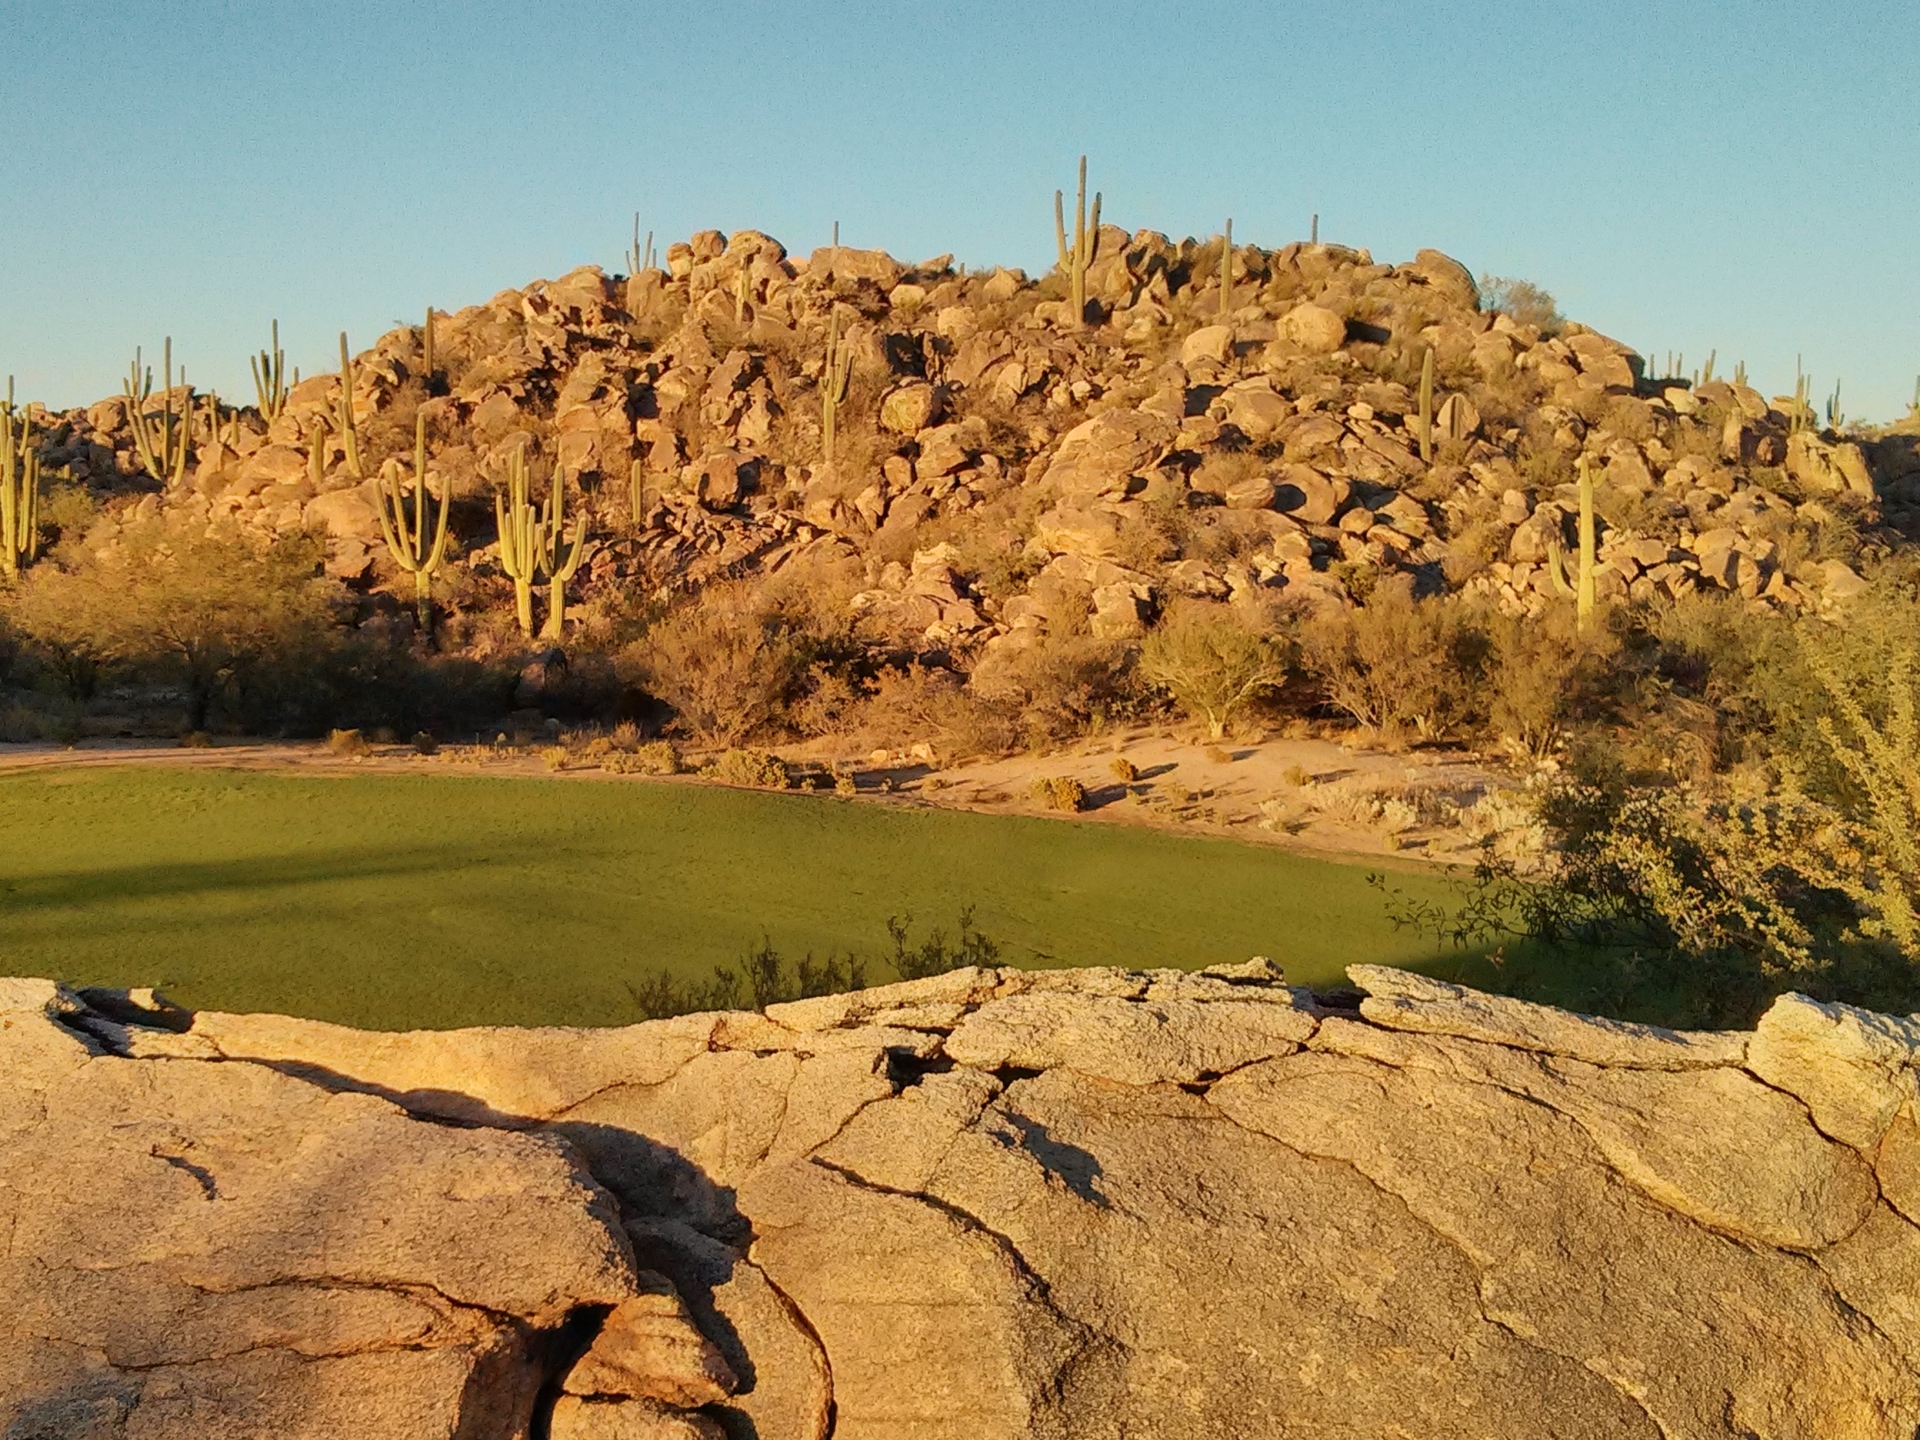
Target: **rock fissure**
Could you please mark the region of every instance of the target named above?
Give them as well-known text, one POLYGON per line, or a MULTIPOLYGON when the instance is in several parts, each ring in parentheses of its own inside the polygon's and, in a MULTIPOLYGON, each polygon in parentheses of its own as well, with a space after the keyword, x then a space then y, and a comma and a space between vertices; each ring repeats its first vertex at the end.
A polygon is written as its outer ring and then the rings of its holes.
POLYGON ((1103 1334, 1084 1320, 1065 1311, 1055 1299, 1050 1283, 1029 1261, 1012 1239, 954 1203, 924 1191, 901 1189, 873 1182, 848 1167, 814 1157, 809 1163, 836 1176, 844 1182, 874 1193, 894 1196, 928 1206, 970 1232, 985 1238, 995 1247, 1017 1276, 1053 1317, 1079 1333, 1083 1350, 1088 1344, 1103 1343, 1118 1349, 1122 1348, 1115 1337, 1103 1334))

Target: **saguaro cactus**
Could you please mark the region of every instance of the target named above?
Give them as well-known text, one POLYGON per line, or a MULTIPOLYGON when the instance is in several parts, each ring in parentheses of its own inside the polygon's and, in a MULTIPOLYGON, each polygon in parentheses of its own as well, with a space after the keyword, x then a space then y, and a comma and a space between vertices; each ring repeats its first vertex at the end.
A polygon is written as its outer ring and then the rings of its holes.
POLYGON ((643 249, 640 228, 640 213, 635 211, 633 226, 633 243, 626 256, 629 279, 637 275, 644 269, 654 268, 654 236, 652 231, 647 232, 643 249))
POLYGON ((510 453, 507 464, 507 495, 495 494, 496 523, 501 567, 514 583, 518 624, 523 634, 529 637, 533 634, 532 588, 536 578, 540 519, 530 499, 530 488, 524 446, 510 453))
POLYGON ((10 580, 37 557, 39 542, 38 510, 40 483, 39 458, 33 443, 30 416, 23 410, 15 423, 12 384, 10 377, 7 399, 0 411, 0 573, 10 580))
POLYGON ((549 582, 549 613, 542 637, 561 639, 565 614, 564 586, 577 572, 583 556, 586 516, 577 516, 569 535, 564 517, 564 476, 557 468, 552 480, 550 501, 536 510, 532 500, 524 446, 509 455, 506 497, 495 495, 496 519, 502 568, 515 583, 517 618, 523 634, 532 636, 532 587, 543 575, 549 582))
POLYGON ((1563 553, 1557 543, 1550 544, 1548 570, 1551 583, 1558 594, 1575 601, 1577 626, 1582 633, 1591 627, 1596 601, 1596 539, 1591 468, 1586 456, 1578 460, 1579 514, 1578 540, 1579 550, 1577 580, 1571 584, 1567 580, 1563 553))
POLYGON ((434 311, 430 305, 425 309, 422 334, 423 354, 423 379, 430 383, 436 372, 434 334, 434 311))
POLYGON ((820 383, 822 410, 822 439, 823 459, 829 467, 833 462, 838 409, 847 392, 851 369, 851 352, 840 336, 838 308, 831 315, 824 363, 820 383))
POLYGON ((1059 267, 1069 280, 1072 323, 1077 327, 1084 325, 1086 297, 1086 271, 1092 259, 1100 222, 1101 194, 1095 193, 1090 223, 1086 204, 1087 162, 1084 153, 1079 160, 1078 187, 1072 246, 1069 250, 1064 213, 1064 193, 1057 190, 1055 200, 1056 235, 1059 267))
POLYGON ((549 582, 549 609, 542 636, 556 641, 562 639, 565 615, 565 585, 577 572, 582 561, 587 517, 584 512, 576 517, 570 534, 566 533, 564 506, 565 479, 563 470, 556 464, 551 483, 550 513, 543 507, 538 561, 549 582))
POLYGON ((345 463, 348 472, 355 480, 365 480, 365 474, 358 445, 357 428, 353 406, 353 376, 347 335, 342 331, 339 338, 341 365, 341 384, 336 407, 336 430, 341 438, 345 463))
POLYGON ((428 539, 429 509, 435 505, 429 489, 426 450, 426 416, 417 412, 415 445, 411 478, 412 507, 406 503, 400 462, 390 459, 382 467, 380 487, 376 491, 379 520, 386 545, 396 564, 414 578, 417 619, 423 635, 432 635, 431 578, 444 562, 452 487, 442 480, 432 538, 428 539))
POLYGON ((164 343, 162 411, 157 423, 147 415, 146 406, 153 392, 152 368, 143 366, 141 352, 137 347, 124 394, 127 415, 141 464, 150 477, 164 485, 177 485, 185 476, 191 428, 191 391, 182 368, 179 384, 188 391, 183 412, 176 414, 173 401, 174 388, 170 335, 164 343))
POLYGON ((1229 217, 1225 223, 1219 278, 1220 292, 1220 320, 1227 321, 1231 310, 1233 245, 1232 234, 1232 221, 1229 217))
POLYGON ((285 383, 285 357, 278 338, 278 323, 276 318, 271 324, 271 348, 262 352, 250 361, 260 413, 263 421, 270 425, 279 417, 285 406, 288 389, 285 383))
POLYGON ((1429 346, 1424 355, 1419 386, 1419 400, 1418 437, 1422 463, 1431 464, 1433 457, 1433 399, 1434 357, 1433 350, 1429 346))

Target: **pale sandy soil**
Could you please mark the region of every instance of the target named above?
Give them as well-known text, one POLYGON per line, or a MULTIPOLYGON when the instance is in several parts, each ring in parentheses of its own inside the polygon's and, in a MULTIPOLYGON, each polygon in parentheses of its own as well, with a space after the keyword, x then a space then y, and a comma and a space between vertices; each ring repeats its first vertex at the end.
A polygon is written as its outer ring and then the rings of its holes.
MULTIPOLYGON (((1046 756, 1021 755, 936 769, 903 753, 849 756, 820 742, 789 754, 796 765, 819 767, 813 785, 830 787, 829 767, 856 775, 860 799, 883 803, 1022 814, 1225 836, 1310 853, 1451 862, 1470 860, 1474 848, 1457 827, 1443 824, 1415 827, 1391 838, 1383 826, 1319 812, 1308 802, 1315 786, 1414 787, 1442 792, 1465 806, 1502 778, 1498 767, 1458 751, 1430 750, 1395 754, 1316 739, 1275 739, 1216 747, 1163 732, 1140 730, 1113 735, 1046 756), (1088 807, 1071 818, 1032 799, 1029 786, 1038 777, 1072 777, 1085 787, 1088 807), (1118 778, 1113 765, 1123 758, 1138 774, 1131 783, 1118 778)), ((319 742, 249 742, 188 749, 166 741, 86 740, 76 746, 0 743, 0 773, 79 766, 148 765, 325 774, 468 771, 493 775, 553 775, 537 751, 450 745, 428 758, 403 745, 376 746, 363 757, 339 756, 319 742)), ((617 783, 712 783, 695 776, 659 777, 615 775, 584 765, 562 771, 559 778, 617 783)))

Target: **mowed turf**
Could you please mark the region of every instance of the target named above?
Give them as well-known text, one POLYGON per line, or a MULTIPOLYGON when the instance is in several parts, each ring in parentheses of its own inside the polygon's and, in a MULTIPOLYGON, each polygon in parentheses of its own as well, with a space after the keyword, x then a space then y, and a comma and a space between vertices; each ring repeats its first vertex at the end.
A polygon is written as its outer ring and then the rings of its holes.
MULTIPOLYGON (((917 936, 936 923, 950 932, 963 905, 1015 965, 1201 966, 1270 954, 1300 983, 1335 984, 1349 962, 1413 963, 1432 957, 1432 943, 1393 928, 1362 864, 1334 864, 1263 846, 1106 825, 928 810, 683 784, 403 773, 321 778, 222 770, 95 766, 0 776, 0 971, 95 984, 160 986, 189 1007, 276 1011, 386 1029, 484 1024, 622 1024, 638 1018, 626 982, 664 965, 685 976, 737 961, 766 934, 785 956, 852 952, 870 958, 869 979, 888 981, 886 918, 911 912, 917 936)), ((1439 876, 1401 873, 1395 882, 1415 894, 1442 894, 1439 876)))

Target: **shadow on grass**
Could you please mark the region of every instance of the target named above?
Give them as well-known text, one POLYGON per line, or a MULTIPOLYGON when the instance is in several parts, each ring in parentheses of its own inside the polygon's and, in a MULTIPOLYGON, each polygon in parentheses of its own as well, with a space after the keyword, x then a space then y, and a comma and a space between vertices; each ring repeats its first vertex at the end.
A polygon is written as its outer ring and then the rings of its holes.
POLYGON ((450 846, 364 849, 215 861, 161 863, 8 878, 0 882, 0 926, 14 916, 71 909, 105 901, 174 900, 199 896, 237 896, 343 882, 402 879, 429 875, 492 861, 491 847, 450 846))

